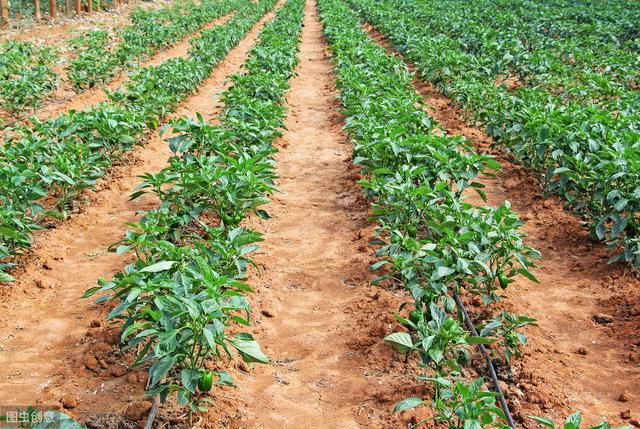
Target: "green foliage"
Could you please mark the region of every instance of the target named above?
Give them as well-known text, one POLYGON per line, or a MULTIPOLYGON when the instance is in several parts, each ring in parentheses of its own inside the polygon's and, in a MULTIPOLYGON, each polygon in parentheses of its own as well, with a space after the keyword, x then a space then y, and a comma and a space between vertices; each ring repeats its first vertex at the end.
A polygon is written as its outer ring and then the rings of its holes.
POLYGON ((155 53, 160 49, 172 45, 186 35, 195 31, 210 21, 237 9, 240 5, 239 0, 226 0, 221 2, 205 1, 198 5, 192 2, 176 4, 170 7, 157 10, 146 10, 139 8, 133 11, 131 15, 132 24, 125 27, 115 35, 120 41, 114 46, 107 32, 103 31, 89 31, 71 41, 71 46, 77 55, 67 68, 67 75, 77 92, 108 81, 122 71, 129 69, 155 53))
MULTIPOLYGON (((577 412, 568 416, 562 426, 562 429, 582 429, 582 416, 580 412, 577 412)), ((528 417, 540 424, 544 427, 551 429, 556 429, 555 423, 551 419, 543 417, 533 416, 528 417)), ((588 427, 588 429, 611 429, 611 425, 607 421, 603 421, 595 426, 588 427)), ((632 427, 628 425, 626 426, 620 426, 616 429, 627 429, 632 427)))
POLYGON ((256 5, 249 3, 240 8, 234 16, 223 25, 204 31, 195 39, 188 59, 170 59, 160 65, 145 68, 134 74, 124 87, 109 94, 109 100, 82 112, 71 111, 51 120, 43 122, 35 120, 32 126, 23 125, 10 132, 0 152, 0 260, 11 256, 30 246, 32 233, 49 217, 66 217, 68 203, 83 190, 92 187, 119 154, 133 147, 189 94, 193 93, 202 81, 273 4, 275 0, 265 0, 256 5), (53 205, 43 203, 54 201, 53 205))
MULTIPOLYGON (((232 385, 233 381, 227 372, 214 372, 206 368, 213 360, 232 356, 234 351, 247 363, 269 363, 268 359, 250 333, 227 333, 230 325, 249 326, 250 310, 246 294, 253 291, 244 281, 248 265, 252 263, 248 255, 259 247, 255 244, 262 239, 259 233, 237 226, 251 212, 267 218, 266 212, 258 207, 268 202, 266 195, 275 191, 272 152, 272 143, 284 129, 284 93, 297 62, 298 42, 302 24, 304 0, 289 0, 278 12, 275 19, 264 28, 245 65, 246 73, 232 77, 233 84, 223 95, 225 110, 219 126, 209 125, 199 116, 196 120, 181 118, 170 123, 174 135, 167 140, 172 154, 168 166, 157 174, 145 174, 132 199, 152 191, 161 201, 160 208, 146 212, 140 222, 131 225, 124 239, 112 247, 118 253, 134 252, 137 260, 110 281, 102 280, 84 296, 101 295, 98 301, 115 300, 117 304, 107 317, 122 324, 121 339, 126 349, 137 352, 136 365, 148 364, 150 385, 146 395, 158 395, 162 401, 174 393, 180 405, 189 407, 190 412, 201 411, 211 399, 206 395, 213 385, 232 385), (260 85, 273 89, 266 94, 255 92, 260 85), (236 112, 242 112, 242 121, 237 121, 236 112)), ((226 46, 232 46, 260 15, 247 11, 248 17, 235 23, 236 35, 226 46)), ((217 31, 209 36, 214 40, 221 40, 217 31)), ((206 50, 212 57, 217 59, 216 50, 206 50)), ((262 14, 273 3, 264 2, 262 14)), ((134 97, 141 96, 143 92, 134 92, 134 97)))
POLYGON ((640 267, 640 220, 636 214, 640 207, 640 161, 637 155, 640 132, 637 126, 639 114, 638 83, 638 12, 624 0, 603 4, 557 0, 546 2, 489 0, 416 2, 405 0, 349 0, 360 13, 390 39, 393 45, 415 65, 422 78, 428 80, 461 105, 500 144, 508 148, 521 163, 538 172, 548 194, 555 194, 565 199, 567 207, 588 218, 593 239, 604 241, 619 252, 611 261, 628 261, 640 267))
POLYGON ((22 117, 28 108, 32 112, 41 105, 45 97, 57 87, 58 76, 52 69, 52 64, 58 59, 58 53, 56 49, 49 47, 38 47, 30 42, 22 41, 8 41, 0 44, 0 103, 7 112, 16 117, 22 117))
MULTIPOLYGON (((390 279, 402 284, 412 296, 414 306, 409 319, 396 315, 397 320, 410 330, 391 334, 384 339, 404 355, 417 351, 422 368, 429 368, 436 378, 422 378, 435 386, 433 406, 438 413, 437 420, 453 427, 503 426, 504 414, 495 404, 496 394, 482 390, 482 379, 466 385, 463 381, 449 381, 461 377, 472 347, 477 344, 505 343, 509 357, 518 350, 511 337, 520 326, 509 325, 513 330, 491 331, 497 338, 471 335, 466 329, 462 313, 455 311, 454 293, 478 294, 486 306, 501 299, 500 292, 518 275, 537 281, 531 270, 539 253, 523 243, 522 223, 507 202, 498 207, 476 206, 465 201, 465 190, 477 192, 484 200, 483 185, 477 180, 480 175, 491 175, 500 166, 491 156, 475 152, 464 138, 447 136, 426 112, 411 82, 413 77, 402 60, 386 53, 385 49, 371 40, 361 27, 357 15, 340 0, 320 0, 319 5, 325 35, 333 55, 340 96, 346 117, 345 127, 352 137, 355 163, 361 165, 365 178, 360 182, 373 207, 372 216, 377 222, 377 255, 385 259, 371 266, 372 270, 385 269, 385 273, 376 280, 390 279)), ((423 404, 423 400, 411 398, 397 405, 396 411, 423 404)))

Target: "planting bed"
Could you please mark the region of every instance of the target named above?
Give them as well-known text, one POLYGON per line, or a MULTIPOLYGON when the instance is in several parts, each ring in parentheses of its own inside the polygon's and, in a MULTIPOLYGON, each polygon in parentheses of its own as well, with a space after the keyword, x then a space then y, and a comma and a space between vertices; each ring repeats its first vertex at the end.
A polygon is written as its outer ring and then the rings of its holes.
POLYGON ((179 8, 164 4, 133 16, 122 40, 95 33, 77 44, 77 54, 63 73, 78 93, 68 97, 53 86, 27 103, 36 117, 16 113, 16 127, 4 129, 0 158, 0 408, 49 410, 75 428, 192 427, 258 428, 547 427, 564 424, 570 429, 640 424, 640 282, 636 273, 637 125, 637 12, 624 13, 626 0, 602 8, 593 2, 484 0, 480 2, 381 0, 205 0, 179 8), (135 43, 127 43, 127 31, 138 31, 135 43))

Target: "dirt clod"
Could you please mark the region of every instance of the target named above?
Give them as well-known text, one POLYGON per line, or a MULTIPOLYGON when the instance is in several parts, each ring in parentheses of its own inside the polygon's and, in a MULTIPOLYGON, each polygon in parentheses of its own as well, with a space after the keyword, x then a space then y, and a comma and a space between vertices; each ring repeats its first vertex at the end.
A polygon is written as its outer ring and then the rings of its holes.
POLYGON ((623 392, 619 395, 618 400, 621 402, 628 402, 629 400, 629 398, 625 391, 623 392))
POLYGON ((575 351, 579 354, 582 355, 586 355, 588 354, 588 350, 584 347, 580 347, 575 351))
POLYGON ((78 404, 75 396, 71 394, 65 394, 61 399, 60 401, 65 409, 71 409, 76 408, 78 404))
POLYGON ((262 314, 267 317, 271 318, 275 318, 277 314, 276 310, 272 308, 265 308, 261 310, 261 314, 262 314))
POLYGON ((84 363, 86 368, 94 371, 98 369, 98 362, 94 355, 88 355, 85 359, 84 363))
POLYGON ((116 377, 120 377, 126 374, 126 368, 120 365, 114 364, 116 365, 112 365, 109 369, 109 372, 112 376, 116 377))
POLYGON ((595 322, 601 324, 609 324, 613 322, 614 321, 614 317, 610 315, 603 313, 597 313, 592 317, 595 322))
POLYGON ((142 420, 146 418, 152 406, 152 403, 148 401, 137 401, 129 404, 126 410, 124 415, 127 420, 134 421, 138 421, 142 420))
POLYGON ((620 412, 620 417, 625 420, 629 420, 631 417, 631 410, 629 409, 620 412))

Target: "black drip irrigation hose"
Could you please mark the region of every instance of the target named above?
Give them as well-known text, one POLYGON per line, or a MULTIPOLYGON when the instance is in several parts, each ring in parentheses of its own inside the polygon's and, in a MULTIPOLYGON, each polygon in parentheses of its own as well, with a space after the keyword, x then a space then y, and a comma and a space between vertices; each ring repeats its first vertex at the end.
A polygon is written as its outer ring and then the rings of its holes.
POLYGON ((154 396, 152 407, 148 416, 145 424, 144 429, 151 429, 159 406, 159 398, 157 395, 155 398, 154 396))
MULTIPOLYGON (((499 394, 499 400, 509 426, 514 429, 516 428, 504 395, 500 387, 495 368, 487 351, 483 344, 476 344, 485 359, 494 386, 494 390, 499 394)), ((479 337, 474 325, 468 313, 457 292, 455 290, 453 296, 457 306, 463 312, 465 324, 474 337, 479 337)))

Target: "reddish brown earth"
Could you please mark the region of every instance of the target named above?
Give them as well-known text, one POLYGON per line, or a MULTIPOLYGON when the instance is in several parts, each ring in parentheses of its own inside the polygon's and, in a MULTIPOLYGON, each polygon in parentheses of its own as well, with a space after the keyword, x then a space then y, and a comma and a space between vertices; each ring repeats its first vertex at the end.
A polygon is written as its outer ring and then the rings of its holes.
MULTIPOLYGON (((536 284, 524 279, 518 280, 507 292, 506 308, 520 314, 525 313, 538 319, 538 327, 527 330, 530 342, 525 348, 526 356, 514 365, 514 376, 504 378, 508 381, 507 396, 521 421, 528 415, 546 415, 559 421, 572 412, 582 411, 586 422, 596 424, 603 418, 615 424, 639 423, 640 419, 640 283, 636 274, 623 265, 611 265, 606 262, 612 254, 600 243, 591 243, 585 222, 564 210, 560 199, 544 197, 535 174, 512 162, 508 154, 492 146, 492 139, 482 130, 465 122, 465 113, 428 83, 415 79, 414 84, 423 98, 427 110, 450 135, 462 135, 468 138, 477 149, 495 155, 503 168, 495 177, 482 179, 489 205, 498 205, 507 200, 526 224, 523 229, 528 235, 527 244, 541 251, 544 259, 534 271, 541 284, 536 284)), ((373 38, 396 55, 382 35, 370 26, 365 26, 373 38)), ((474 204, 483 204, 474 192, 469 198, 474 204)))
MULTIPOLYGON (((165 142, 155 132, 145 146, 135 151, 98 184, 95 192, 87 194, 81 212, 54 228, 37 235, 30 258, 24 258, 22 270, 17 275, 19 281, 1 289, 0 318, 0 404, 65 406, 70 414, 84 420, 97 413, 112 411, 124 413, 128 406, 139 407, 146 378, 142 372, 128 370, 122 366, 126 360, 113 346, 116 330, 103 325, 105 309, 79 297, 101 277, 108 278, 123 268, 126 262, 123 257, 106 251, 109 246, 121 238, 126 229, 125 222, 136 221, 138 211, 154 208, 158 202, 151 196, 145 196, 133 201, 128 201, 133 189, 140 181, 138 174, 160 170, 170 154, 165 142)), ((201 87, 199 92, 182 103, 174 116, 202 112, 206 119, 218 113, 212 96, 223 90, 227 75, 238 72, 263 25, 273 16, 273 12, 266 15, 214 71, 201 87)))
POLYGON ((279 178, 277 184, 282 191, 267 208, 272 219, 265 221, 252 221, 251 226, 266 233, 262 248, 255 258, 261 270, 250 275, 249 282, 257 290, 252 305, 257 318, 253 332, 274 364, 236 372, 237 388, 223 393, 225 413, 215 410, 208 416, 211 427, 294 428, 310 425, 315 428, 397 427, 402 423, 391 419, 390 410, 395 402, 411 394, 416 368, 400 365, 392 350, 382 340, 394 324, 392 314, 400 304, 404 293, 370 286, 373 274, 368 268, 375 260, 368 242, 372 234, 371 224, 367 220, 367 204, 355 182, 360 178, 351 161, 351 145, 341 129, 343 123, 336 97, 329 54, 322 37, 315 2, 307 2, 299 64, 287 98, 289 113, 286 123, 287 133, 276 143, 280 151, 276 156, 279 178))

